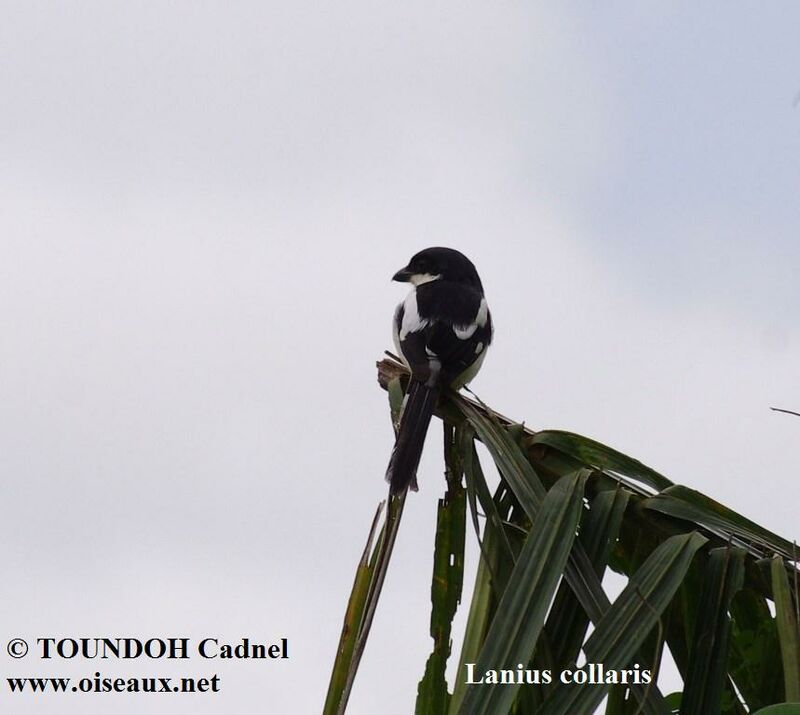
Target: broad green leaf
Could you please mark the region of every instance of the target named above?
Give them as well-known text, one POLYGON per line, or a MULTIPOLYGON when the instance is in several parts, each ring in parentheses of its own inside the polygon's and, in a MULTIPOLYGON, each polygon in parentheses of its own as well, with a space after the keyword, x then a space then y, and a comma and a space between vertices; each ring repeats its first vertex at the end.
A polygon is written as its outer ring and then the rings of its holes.
POLYGON ((394 429, 397 433, 404 397, 404 393, 401 382, 399 378, 394 378, 389 384, 387 389, 390 406, 390 412, 394 429))
POLYGON ((493 613, 491 608, 492 596, 491 571, 490 563, 496 563, 499 551, 495 531, 488 526, 483 545, 486 557, 481 559, 479 563, 462 646, 449 713, 453 715, 458 713, 467 687, 464 675, 466 662, 476 662, 493 613))
POLYGON ((728 613, 732 599, 743 585, 745 549, 724 547, 711 550, 706 568, 706 579, 701 597, 689 663, 688 674, 684 686, 681 715, 706 715, 713 712, 722 712, 722 694, 727 681, 727 667, 731 625, 728 613))
POLYGON ((736 545, 746 546, 751 543, 761 546, 763 551, 770 553, 777 552, 791 559, 793 548, 791 543, 703 494, 697 491, 681 485, 675 485, 648 499, 643 502, 644 508, 651 509, 679 519, 683 519, 719 532, 725 542, 730 534, 736 536, 744 542, 736 545))
MULTIPOLYGON (((380 533, 377 545, 370 559, 368 573, 363 573, 360 565, 357 572, 351 600, 358 593, 353 605, 357 618, 352 619, 346 640, 344 630, 335 662, 328 693, 326 697, 325 714, 333 713, 340 715, 344 713, 367 641, 395 543, 404 508, 406 493, 389 497, 386 510, 385 521, 380 533)), ((394 427, 396 431, 402 404, 400 381, 398 377, 391 381, 387 388, 394 427)), ((373 521, 367 548, 370 546, 382 508, 381 504, 373 521)), ((347 614, 344 627, 348 628, 347 614)))
POLYGON ((529 444, 545 444, 578 459, 587 465, 602 471, 618 474, 643 483, 658 491, 665 489, 673 484, 670 480, 637 460, 592 439, 565 431, 548 430, 537 432, 529 444))
MULTIPOLYGON (((473 441, 471 441, 463 456, 463 464, 468 493, 478 499, 488 522, 495 530, 498 540, 498 545, 503 554, 503 558, 515 562, 515 557, 505 532, 504 526, 496 505, 487 485, 473 441)), ((476 534, 478 529, 476 523, 476 534)))
MULTIPOLYGON (((532 657, 513 664, 542 669, 563 659, 575 660, 588 617, 596 626, 584 649, 588 661, 598 660, 611 669, 616 658, 633 654, 615 669, 657 665, 665 636, 684 680, 683 715, 713 710, 713 715, 744 715, 779 701, 784 695, 784 670, 790 692, 800 658, 795 612, 785 561, 793 559, 791 543, 696 491, 679 486, 634 459, 590 439, 558 430, 536 433, 458 395, 445 394, 437 407, 437 414, 452 425, 469 425, 486 445, 501 475, 501 485, 491 499, 476 456, 462 443, 458 450, 464 465, 475 456, 467 481, 467 496, 477 533, 482 531, 481 553, 454 692, 446 713, 458 715, 465 691, 463 662, 477 663, 520 554, 525 551, 527 534, 538 519, 546 493, 564 476, 589 467, 584 514, 562 573, 563 577, 532 657), (726 571, 706 547, 692 561, 665 610, 658 598, 670 589, 668 576, 647 575, 646 567, 666 545, 696 529, 733 549, 737 567, 744 561, 744 588, 730 598, 737 577, 729 565, 726 571), (618 486, 627 501, 612 557, 598 560, 588 524, 599 495, 618 486), (606 563, 627 576, 644 609, 614 629, 605 625, 618 609, 623 596, 612 607, 599 582, 606 563), (777 619, 772 617, 766 600, 775 593, 777 619), (788 640, 796 640, 787 653, 791 661, 785 668, 782 654, 788 640), (610 641, 605 654, 599 638, 605 629, 610 641), (785 558, 780 568, 768 558, 777 552, 785 558), (650 593, 636 582, 660 584, 650 593), (634 624, 649 632, 644 635, 630 631, 634 624), (777 577, 785 583, 770 583, 777 577)), ((497 710, 497 715, 595 714, 596 702, 592 686, 581 687, 578 701, 558 683, 553 686, 520 688, 512 705, 497 710)), ((403 504, 390 502, 387 525, 368 561, 373 572, 357 629, 362 647, 383 577, 394 536, 403 504)), ((606 707, 607 715, 667 715, 676 711, 653 686, 614 687, 606 707), (642 706, 643 694, 651 694, 642 706)), ((445 713, 446 695, 442 629, 425 680, 433 685, 430 713, 445 713)), ((383 373, 395 414, 403 397, 401 368, 383 373)), ((763 715, 800 715, 799 704, 769 707, 763 715)), ((359 661, 356 642, 348 678, 359 661)), ((680 555, 664 572, 680 571, 680 555)), ((339 658, 334 672, 343 670, 339 658)))
POLYGON ((751 715, 800 715, 800 704, 785 703, 783 704, 777 704, 761 709, 751 715))
POLYGON ((458 713, 467 687, 464 676, 466 662, 476 662, 498 602, 515 562, 514 557, 507 554, 508 543, 501 548, 498 533, 503 533, 502 519, 509 516, 507 506, 503 506, 501 495, 506 493, 506 487, 501 483, 492 502, 500 518, 499 527, 495 527, 492 521, 486 522, 482 552, 477 571, 473 595, 467 620, 462 648, 449 713, 454 715, 458 713), (495 578, 502 578, 502 586, 494 583, 495 578))
POLYGON ((732 629, 731 652, 729 671, 748 706, 754 710, 779 701, 783 698, 783 670, 776 624, 765 597, 746 587, 736 595, 731 603, 732 629))
POLYGON ((772 587, 776 613, 776 619, 784 671, 785 696, 787 702, 800 703, 800 633, 797 622, 784 560, 776 554, 771 561, 772 587))
POLYGON ((666 642, 680 674, 683 679, 688 677, 690 656, 700 600, 705 574, 703 557, 699 554, 689 567, 675 596, 664 614, 663 621, 666 642))
POLYGON ((676 691, 665 696, 665 700, 673 712, 674 713, 679 713, 683 694, 682 691, 676 691))
MULTIPOLYGON (((464 399, 454 396, 453 401, 473 426, 491 455, 506 482, 532 521, 535 520, 545 489, 520 446, 508 435, 507 430, 485 415, 464 399)), ((564 573, 564 577, 593 623, 597 623, 608 609, 610 604, 590 559, 581 543, 577 542, 569 556, 564 573)), ((643 715, 668 715, 669 712, 657 687, 653 685, 647 689, 648 695, 644 705, 643 715)), ((633 691, 640 701, 644 698, 645 686, 634 686, 633 691)))
MULTIPOLYGON (((516 669, 519 664, 526 664, 531 657, 543 625, 546 612, 561 576, 575 535, 580 513, 586 476, 585 472, 564 476, 548 493, 543 501, 496 612, 475 667, 478 679, 487 671, 507 668, 516 669)), ((519 685, 498 685, 494 687, 481 684, 468 686, 460 711, 461 715, 495 714, 508 712, 515 697, 519 685)))
MULTIPOLYGON (((614 545, 630 494, 622 489, 601 491, 592 501, 589 509, 584 513, 579 531, 578 541, 585 549, 597 577, 602 579, 611 549, 614 545)), ((589 617, 581 607, 574 593, 567 583, 562 581, 547 620, 545 628, 554 644, 555 653, 554 666, 558 669, 577 659, 589 622, 589 617)))
POLYGON ((604 715, 627 715, 628 703, 626 696, 628 692, 627 686, 619 685, 615 685, 610 688, 605 708, 604 715))
MULTIPOLYGON (((631 663, 650 632, 658 623, 661 615, 675 593, 697 550, 706 543, 708 539, 695 532, 686 535, 672 537, 659 546, 636 572, 618 598, 598 624, 584 646, 587 664, 602 664, 606 670, 627 668, 631 663)), ((537 715, 574 715, 593 712, 607 692, 607 685, 584 686, 563 685, 558 687, 537 715)), ((639 663, 641 669, 648 669, 650 663, 639 663)))
POLYGON ((532 521, 545 495, 546 491, 535 471, 522 450, 507 431, 482 414, 466 401, 462 400, 460 404, 467 418, 480 438, 489 450, 495 463, 532 521))
POLYGON ((626 587, 603 618, 587 642, 585 649, 587 659, 591 662, 615 663, 615 667, 622 667, 636 655, 637 646, 633 644, 646 631, 655 626, 661 612, 665 609, 678 587, 696 551, 708 541, 696 531, 685 535, 672 537, 659 546, 636 572, 626 587))
POLYGON ((353 653, 357 636, 361 628, 369 588, 374 572, 377 550, 372 551, 376 531, 383 507, 383 501, 379 506, 373 519, 366 544, 359 562, 347 607, 339 643, 323 711, 323 715, 334 715, 343 711, 346 701, 348 675, 352 666, 353 653))
MULTIPOLYGON (((471 448, 463 456, 464 478, 467 501, 475 535, 479 545, 483 560, 487 558, 484 552, 483 537, 482 537, 477 507, 476 486, 476 482, 473 465, 474 454, 471 448)), ((470 431, 468 427, 464 427, 460 432, 466 436, 467 431, 470 431)), ((470 437, 470 447, 474 446, 474 438, 470 437)))
POLYGON ((447 662, 451 648, 451 625, 461 598, 463 579, 466 514, 466 494, 461 485, 461 462, 456 443, 461 438, 460 429, 454 439, 452 429, 446 426, 447 446, 445 453, 448 475, 448 487, 444 498, 439 501, 434 556, 434 564, 431 591, 432 604, 430 633, 434 641, 433 650, 426 664, 425 674, 419 684, 416 711, 417 715, 440 715, 447 712, 450 697, 445 676, 447 662))

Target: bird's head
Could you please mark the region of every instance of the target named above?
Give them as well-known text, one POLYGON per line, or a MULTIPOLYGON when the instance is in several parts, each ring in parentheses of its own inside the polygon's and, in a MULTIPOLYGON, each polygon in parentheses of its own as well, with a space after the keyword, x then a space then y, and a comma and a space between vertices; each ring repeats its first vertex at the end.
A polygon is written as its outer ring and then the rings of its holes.
POLYGON ((443 280, 467 284, 482 291, 481 281, 474 266, 470 260, 457 250, 441 247, 433 247, 422 250, 412 257, 407 266, 395 273, 392 280, 402 282, 408 282, 416 286, 435 280, 443 280))

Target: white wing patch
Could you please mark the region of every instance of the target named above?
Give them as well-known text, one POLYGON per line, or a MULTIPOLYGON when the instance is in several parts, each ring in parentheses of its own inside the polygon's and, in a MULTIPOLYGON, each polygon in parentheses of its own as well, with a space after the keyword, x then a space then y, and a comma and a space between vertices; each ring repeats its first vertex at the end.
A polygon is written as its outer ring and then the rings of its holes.
POLYGON ((486 324, 488 316, 488 305, 484 297, 482 299, 478 311, 475 318, 471 323, 464 325, 454 325, 453 330, 457 338, 462 340, 466 340, 472 337, 478 327, 482 327, 486 324))
POLYGON ((472 323, 465 326, 453 325, 453 330, 457 338, 464 340, 470 339, 477 329, 478 326, 477 323, 472 323))
POLYGON ((423 329, 427 326, 429 321, 421 318, 418 311, 416 291, 412 290, 405 299, 404 304, 404 313, 398 336, 399 340, 403 341, 409 333, 417 332, 423 329))
POLYGON ((475 322, 478 326, 482 327, 486 324, 488 316, 488 305, 484 297, 481 301, 478 312, 476 316, 475 322))

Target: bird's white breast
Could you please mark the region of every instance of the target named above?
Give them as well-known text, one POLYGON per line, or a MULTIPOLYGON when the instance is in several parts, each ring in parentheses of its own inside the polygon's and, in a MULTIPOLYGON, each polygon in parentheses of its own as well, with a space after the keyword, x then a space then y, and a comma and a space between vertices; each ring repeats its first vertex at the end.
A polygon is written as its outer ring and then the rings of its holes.
POLYGON ((418 309, 416 290, 414 289, 407 296, 403 304, 403 315, 398 336, 399 341, 403 341, 409 333, 417 332, 425 328, 429 321, 420 317, 418 309))

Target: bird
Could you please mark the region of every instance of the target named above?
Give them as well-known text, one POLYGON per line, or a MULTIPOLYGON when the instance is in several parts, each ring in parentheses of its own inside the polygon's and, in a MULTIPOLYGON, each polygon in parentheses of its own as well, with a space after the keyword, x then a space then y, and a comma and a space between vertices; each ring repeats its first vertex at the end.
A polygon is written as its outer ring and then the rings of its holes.
POLYGON ((428 428, 440 391, 444 388, 459 389, 473 379, 481 367, 493 336, 492 319, 479 275, 473 263, 462 253, 452 248, 432 247, 416 253, 405 267, 395 273, 392 281, 411 283, 411 290, 394 312, 393 335, 396 349, 411 373, 395 442, 386 473, 391 495, 400 495, 410 487, 416 491, 416 473, 428 428))

